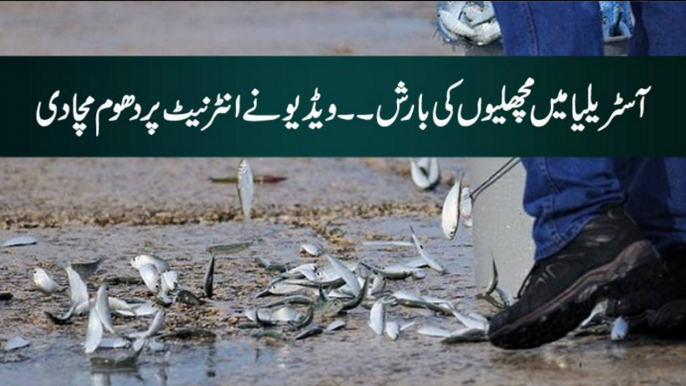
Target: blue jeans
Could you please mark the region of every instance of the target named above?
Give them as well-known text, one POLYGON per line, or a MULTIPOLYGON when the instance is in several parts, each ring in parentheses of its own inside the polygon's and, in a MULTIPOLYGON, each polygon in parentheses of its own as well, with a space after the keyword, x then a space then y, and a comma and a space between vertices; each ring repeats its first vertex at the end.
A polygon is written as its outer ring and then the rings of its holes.
MULTIPOLYGON (((661 252, 678 245, 686 244, 686 158, 522 158, 527 174, 524 201, 525 211, 535 218, 533 237, 536 245, 535 260, 542 260, 558 252, 573 240, 585 225, 609 205, 623 205, 661 252)), ((599 2, 493 2, 501 28, 505 50, 508 55, 529 56, 598 56, 603 54, 603 45, 599 2)), ((686 4, 678 2, 631 3, 636 21, 628 55, 639 56, 686 56, 686 4)))

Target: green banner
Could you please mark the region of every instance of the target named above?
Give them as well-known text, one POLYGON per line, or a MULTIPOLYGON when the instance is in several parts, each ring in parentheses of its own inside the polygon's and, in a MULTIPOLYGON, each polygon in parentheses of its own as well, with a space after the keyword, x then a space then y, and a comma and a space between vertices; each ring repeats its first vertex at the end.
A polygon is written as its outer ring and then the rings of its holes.
POLYGON ((681 119, 686 85, 685 58, 566 58, 433 57, 0 57, 0 156, 458 156, 686 156, 686 137, 681 119))

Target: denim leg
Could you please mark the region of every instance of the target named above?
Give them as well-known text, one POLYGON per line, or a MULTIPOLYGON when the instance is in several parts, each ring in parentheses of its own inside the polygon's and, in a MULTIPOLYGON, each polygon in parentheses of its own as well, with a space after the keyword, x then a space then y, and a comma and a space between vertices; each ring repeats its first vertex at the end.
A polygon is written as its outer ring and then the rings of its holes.
POLYGON ((493 1, 494 9, 501 28, 502 38, 507 55, 516 56, 602 56, 604 48, 600 7, 597 1, 536 2, 532 1, 493 1))
POLYGON ((655 245, 662 252, 678 245, 686 245, 686 158, 639 158, 630 160, 632 177, 628 185, 626 209, 634 218, 646 235, 655 245))
POLYGON ((524 196, 524 210, 535 219, 532 235, 536 246, 535 259, 541 260, 554 254, 571 242, 588 222, 594 218, 608 205, 622 205, 625 200, 624 181, 628 172, 628 162, 622 158, 573 158, 569 157, 557 158, 543 157, 539 158, 521 158, 527 173, 524 196))
POLYGON ((686 3, 678 1, 673 2, 665 1, 656 1, 654 2, 632 2, 632 9, 636 20, 629 55, 634 56, 686 56, 686 3))

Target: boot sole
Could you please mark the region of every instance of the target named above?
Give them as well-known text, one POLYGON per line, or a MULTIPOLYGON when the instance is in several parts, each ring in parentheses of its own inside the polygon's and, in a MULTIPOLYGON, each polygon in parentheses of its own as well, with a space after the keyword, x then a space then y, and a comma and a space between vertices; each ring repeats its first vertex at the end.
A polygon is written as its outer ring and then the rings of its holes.
POLYGON ((629 245, 611 262, 587 272, 565 291, 532 312, 494 331, 489 331, 489 341, 499 347, 509 349, 520 349, 533 348, 560 339, 573 330, 588 316, 597 302, 601 297, 622 295, 637 289, 641 283, 640 279, 652 274, 650 269, 659 258, 658 253, 648 240, 640 240, 629 245))

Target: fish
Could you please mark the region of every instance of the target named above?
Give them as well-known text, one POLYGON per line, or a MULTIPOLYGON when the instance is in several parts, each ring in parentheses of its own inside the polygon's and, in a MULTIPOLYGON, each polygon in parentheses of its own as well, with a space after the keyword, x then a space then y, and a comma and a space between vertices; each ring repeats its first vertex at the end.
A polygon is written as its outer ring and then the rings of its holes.
POLYGON ((445 268, 443 267, 425 251, 424 246, 421 244, 416 236, 414 229, 410 226, 413 241, 421 257, 426 261, 430 268, 431 268, 442 274, 446 272, 445 268))
POLYGON ((171 270, 165 272, 160 275, 160 286, 161 286, 160 290, 162 294, 167 294, 172 291, 176 289, 178 285, 178 272, 171 270))
POLYGON ((288 263, 284 264, 276 263, 271 262, 263 257, 259 256, 254 259, 258 265, 268 271, 273 271, 281 273, 288 271, 290 269, 290 265, 288 263))
POLYGON ((161 309, 157 311, 157 312, 148 330, 143 334, 143 338, 148 338, 153 336, 159 333, 163 329, 165 321, 165 311, 161 309))
POLYGON ((585 328, 594 326, 602 323, 606 316, 607 305, 607 301, 604 301, 597 304, 593 309, 590 314, 585 320, 580 323, 580 328, 585 328))
POLYGON ((619 318, 615 319, 612 325, 611 336, 611 341, 616 341, 623 340, 627 335, 629 331, 629 326, 626 320, 622 317, 617 317, 619 318))
POLYGON ((196 296, 194 294, 187 290, 181 290, 176 294, 175 301, 176 301, 186 305, 195 306, 201 305, 204 302, 196 296))
POLYGON ((242 251, 250 247, 254 242, 250 241, 248 242, 242 242, 230 244, 226 244, 210 246, 206 250, 208 253, 219 256, 228 255, 234 254, 242 251))
POLYGON ((305 316, 294 308, 289 306, 285 306, 277 309, 271 312, 268 321, 275 322, 295 322, 305 316))
POLYGON ((437 186, 440 181, 440 168, 436 158, 430 158, 428 170, 425 170, 418 165, 414 160, 410 159, 411 173, 412 180, 416 186, 422 190, 431 190, 437 186))
POLYGON ((203 287, 205 295, 210 300, 213 296, 213 282, 215 262, 215 255, 211 255, 204 277, 203 283, 203 287))
POLYGON ((470 38, 475 36, 476 32, 467 24, 461 21, 458 16, 451 13, 446 10, 439 10, 437 15, 439 23, 449 32, 453 34, 458 36, 470 38))
POLYGON ((124 316, 136 316, 135 310, 133 306, 129 305, 126 301, 109 296, 108 297, 108 306, 110 310, 118 313, 124 316))
POLYGON ((243 159, 239 163, 237 176, 238 184, 237 183, 238 194, 245 222, 250 222, 251 218, 251 212, 253 193, 253 177, 250 165, 248 164, 247 160, 243 159))
POLYGON ((388 337, 392 340, 397 340, 400 334, 400 327, 398 323, 394 321, 387 321, 385 325, 385 332, 388 337))
POLYGON ((370 314, 370 318, 368 324, 375 334, 379 335, 383 335, 385 326, 385 309, 384 305, 381 301, 377 300, 372 307, 370 314))
POLYGON ((73 270, 71 266, 68 265, 65 269, 67 273, 69 285, 69 290, 72 303, 73 307, 81 307, 85 304, 87 308, 89 302, 87 288, 85 284, 77 272, 73 270))
POLYGON ((93 275, 97 270, 103 259, 99 259, 93 262, 83 263, 72 263, 71 266, 81 277, 82 279, 86 279, 93 275))
POLYGON ((483 330, 472 328, 463 328, 451 332, 449 336, 444 338, 440 343, 448 344, 461 343, 478 342, 482 342, 487 340, 486 334, 483 330))
POLYGON ((362 245, 368 247, 377 248, 400 247, 411 247, 415 245, 409 241, 367 241, 362 243, 362 245))
POLYGON ((357 297, 360 293, 360 287, 359 283, 357 279, 350 269, 339 260, 327 253, 325 256, 329 262, 340 276, 343 279, 353 295, 353 296, 357 297))
POLYGON ((142 317, 152 315, 156 313, 160 309, 156 305, 150 302, 143 302, 145 303, 140 303, 136 305, 131 305, 134 309, 135 316, 140 317, 142 317))
POLYGON ((36 244, 38 242, 37 238, 30 236, 18 236, 5 241, 0 246, 0 248, 4 248, 24 246, 36 244))
POLYGON ((309 243, 307 244, 302 244, 301 247, 301 252, 302 252, 312 257, 319 257, 324 251, 322 247, 318 244, 313 243, 309 243))
POLYGON ((499 282, 499 276, 495 259, 492 259, 492 277, 483 293, 486 295, 489 295, 495 291, 498 286, 499 282))
POLYGON ((448 331, 437 327, 429 326, 420 327, 417 331, 418 334, 427 336, 447 338, 451 336, 451 333, 448 331))
POLYGON ((145 265, 152 265, 156 268, 156 272, 160 274, 170 270, 170 266, 165 260, 160 257, 153 255, 139 255, 131 259, 130 263, 132 267, 139 270, 145 265))
MULTIPOLYGON (((460 214, 463 219, 464 226, 470 229, 473 225, 472 212, 472 200, 471 200, 469 187, 463 187, 461 193, 459 203, 459 210, 460 214)), ((459 222, 459 216, 458 219, 459 222)))
POLYGON ((67 312, 64 316, 60 317, 56 316, 50 312, 48 311, 44 311, 44 313, 48 318, 50 321, 57 325, 66 325, 71 323, 71 320, 75 312, 75 308, 73 305, 67 312))
POLYGON ((442 210, 441 223, 443 232, 448 240, 453 240, 457 232, 460 220, 460 208, 461 198, 460 191, 461 181, 457 181, 453 186, 446 197, 443 204, 442 210))
POLYGON ((39 290, 47 294, 50 294, 56 291, 58 287, 58 285, 50 275, 44 270, 40 268, 35 268, 34 271, 33 280, 39 290))
POLYGON ((114 334, 115 332, 112 322, 111 314, 110 310, 106 284, 102 284, 97 292, 95 307, 96 312, 104 328, 111 333, 114 334))
POLYGON ((157 293, 160 288, 160 277, 158 271, 153 264, 145 264, 138 268, 140 276, 141 276, 145 284, 153 293, 157 293))
POLYGON ((6 352, 12 351, 18 349, 26 347, 30 345, 30 342, 26 340, 19 336, 15 336, 15 337, 10 338, 6 343, 3 349, 6 352))
POLYGON ((123 338, 119 337, 114 337, 116 338, 105 338, 101 339, 99 346, 99 348, 112 349, 124 348, 129 346, 130 342, 127 340, 123 338))
POLYGON ((487 332, 489 327, 489 323, 487 319, 480 315, 473 313, 468 314, 464 314, 456 310, 452 310, 453 315, 457 318, 459 322, 468 328, 477 329, 482 331, 487 332))
POLYGON ((294 337, 294 340, 300 340, 321 334, 324 330, 322 328, 316 325, 309 327, 298 334, 294 337))
POLYGON ((382 275, 374 274, 372 279, 372 283, 368 291, 368 296, 373 297, 383 292, 385 288, 385 284, 386 284, 383 276, 382 275))
POLYGON ((102 339, 104 333, 102 324, 99 316, 96 310, 96 307, 92 306, 91 305, 89 313, 88 326, 86 338, 84 345, 84 350, 86 354, 93 353, 98 347, 102 339))
POLYGON ((343 328, 347 325, 346 324, 343 320, 339 319, 336 319, 328 325, 325 329, 326 332, 330 332, 338 330, 343 328))

